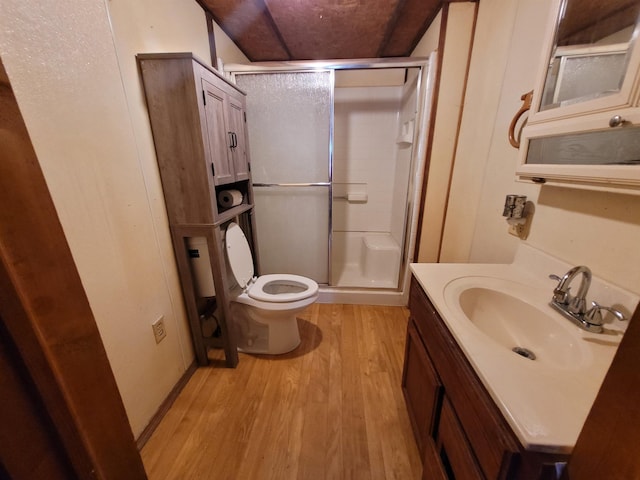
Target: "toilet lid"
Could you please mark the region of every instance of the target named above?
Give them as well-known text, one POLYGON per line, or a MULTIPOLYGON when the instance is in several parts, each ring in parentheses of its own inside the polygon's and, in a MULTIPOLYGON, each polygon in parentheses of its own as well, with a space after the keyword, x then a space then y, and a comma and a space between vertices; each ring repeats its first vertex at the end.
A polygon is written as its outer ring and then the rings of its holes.
POLYGON ((227 228, 226 233, 226 238, 225 242, 227 259, 232 273, 236 281, 240 287, 244 288, 254 275, 254 269, 251 251, 247 240, 241 228, 235 222, 231 222, 227 228))

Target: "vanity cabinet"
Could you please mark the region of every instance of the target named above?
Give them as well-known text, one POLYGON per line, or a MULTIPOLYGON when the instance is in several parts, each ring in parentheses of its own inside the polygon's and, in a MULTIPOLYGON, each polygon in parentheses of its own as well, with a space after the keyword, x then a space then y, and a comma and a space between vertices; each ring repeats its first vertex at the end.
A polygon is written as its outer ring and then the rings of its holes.
POLYGON ((238 361, 236 342, 230 324, 230 296, 223 236, 227 223, 233 220, 242 227, 255 253, 255 220, 253 216, 253 199, 245 124, 245 93, 190 53, 137 54, 138 65, 144 88, 176 260, 196 355, 199 365, 208 364, 207 347, 224 348, 227 365, 233 367, 238 361), (214 284, 215 296, 201 297, 196 293, 190 255, 202 253, 188 245, 195 238, 204 238, 214 284), (225 189, 239 190, 242 195, 242 203, 230 207, 222 207, 218 202, 218 194, 225 189), (202 331, 210 330, 211 319, 216 321, 219 328, 214 335, 202 331))
POLYGON ((438 409, 441 400, 442 386, 418 332, 414 322, 409 322, 406 343, 402 387, 406 402, 409 415, 419 449, 422 450, 426 444, 428 438, 433 432, 435 424, 435 413, 438 409))
POLYGON ((440 461, 445 478, 468 479, 483 478, 482 472, 477 462, 473 451, 466 438, 465 433, 449 401, 445 396, 443 402, 438 425, 438 431, 435 448, 435 452, 431 451, 431 458, 440 461))
POLYGON ((539 479, 556 478, 548 474, 554 467, 554 462, 566 460, 566 456, 526 451, 521 444, 469 363, 462 351, 417 281, 413 277, 411 285, 409 305, 410 309, 402 386, 408 411, 418 446, 423 456, 423 479, 539 479))
POLYGON ((522 179, 539 183, 554 182, 569 186, 616 189, 640 195, 640 67, 640 53, 634 33, 640 9, 638 2, 583 2, 579 0, 555 0, 553 5, 532 103, 527 123, 522 132, 519 165, 515 173, 522 179))

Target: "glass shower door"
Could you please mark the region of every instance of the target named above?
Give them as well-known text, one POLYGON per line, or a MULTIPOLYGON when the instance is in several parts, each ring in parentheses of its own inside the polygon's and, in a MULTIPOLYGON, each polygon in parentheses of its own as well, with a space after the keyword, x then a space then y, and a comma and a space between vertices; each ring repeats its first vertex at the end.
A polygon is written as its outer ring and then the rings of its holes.
POLYGON ((310 72, 287 72, 248 74, 237 75, 236 80, 239 87, 247 92, 247 126, 250 138, 250 152, 255 204, 255 210, 261 274, 284 273, 303 275, 325 285, 329 280, 329 252, 331 184, 331 126, 333 102, 333 71, 314 71, 310 72))

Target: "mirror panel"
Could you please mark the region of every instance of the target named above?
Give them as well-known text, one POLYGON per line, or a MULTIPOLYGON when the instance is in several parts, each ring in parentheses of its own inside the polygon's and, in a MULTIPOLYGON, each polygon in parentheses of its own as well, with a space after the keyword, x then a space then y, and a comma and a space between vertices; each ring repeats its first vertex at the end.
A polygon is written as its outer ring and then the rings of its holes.
POLYGON ((640 13, 640 3, 636 0, 564 0, 561 5, 556 33, 539 109, 543 111, 618 93, 625 77, 630 55, 637 40, 637 20, 640 13))

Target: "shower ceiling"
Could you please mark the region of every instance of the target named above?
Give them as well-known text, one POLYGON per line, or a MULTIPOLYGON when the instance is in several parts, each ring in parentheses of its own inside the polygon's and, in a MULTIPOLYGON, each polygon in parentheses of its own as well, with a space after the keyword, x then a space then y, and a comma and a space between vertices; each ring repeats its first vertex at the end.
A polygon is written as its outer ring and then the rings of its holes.
POLYGON ((370 58, 409 56, 444 3, 451 0, 197 0, 200 5, 210 12, 216 22, 251 61, 275 61, 325 59, 370 58))

